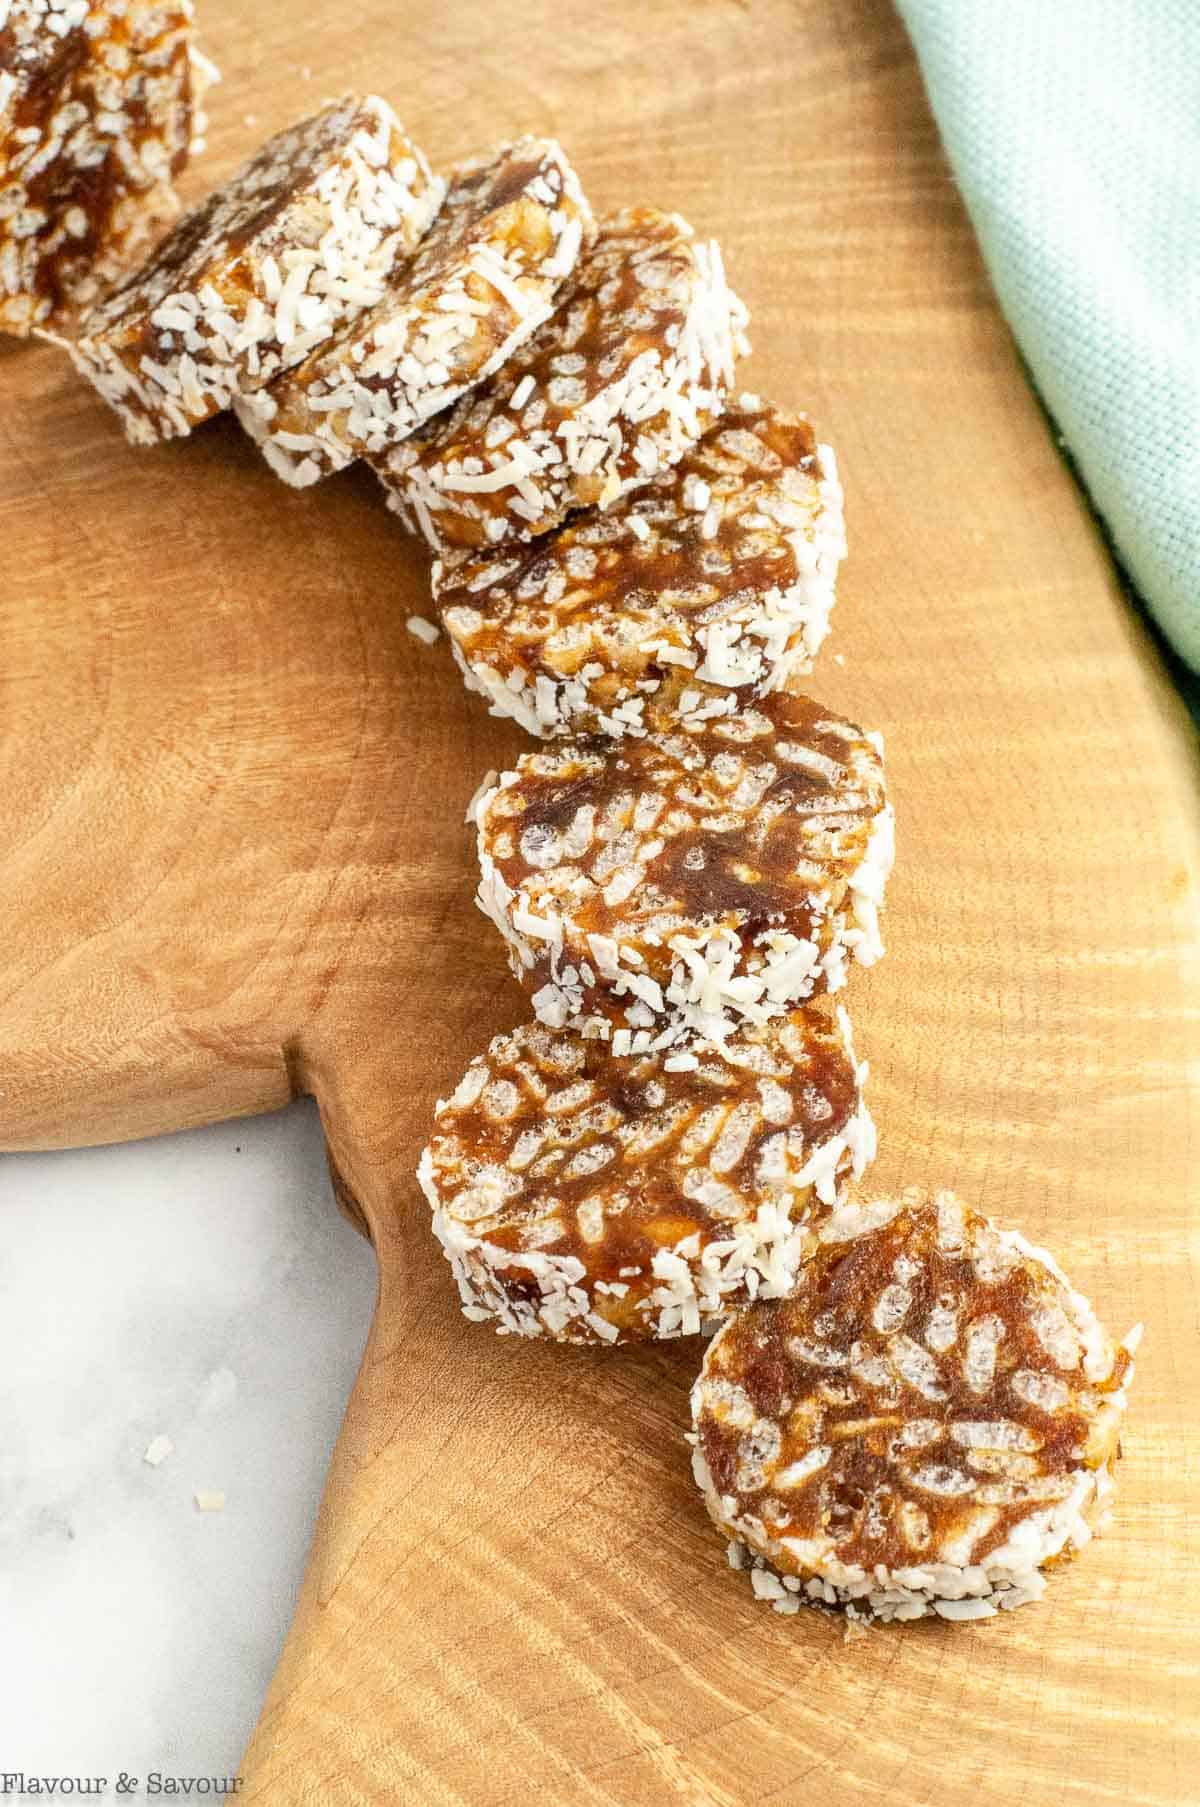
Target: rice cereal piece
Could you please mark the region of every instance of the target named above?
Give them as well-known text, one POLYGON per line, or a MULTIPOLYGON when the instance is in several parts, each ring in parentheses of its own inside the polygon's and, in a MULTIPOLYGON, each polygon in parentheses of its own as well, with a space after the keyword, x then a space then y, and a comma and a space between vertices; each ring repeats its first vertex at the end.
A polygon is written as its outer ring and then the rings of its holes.
POLYGON ((468 1318, 494 1320, 499 1331, 575 1342, 621 1342, 695 1334, 749 1299, 785 1296, 814 1243, 814 1230, 875 1153, 874 1129, 861 1097, 865 1068, 856 1066, 847 1017, 812 1006, 733 1036, 722 1051, 698 1041, 682 1052, 618 1059, 604 1043, 531 1023, 498 1038, 469 1067, 452 1098, 439 1105, 434 1135, 420 1162, 419 1178, 433 1208, 433 1226, 454 1271, 468 1318))
POLYGON ((147 264, 85 316, 78 341, 67 346, 77 366, 121 417, 129 440, 142 445, 181 435, 231 404, 235 394, 261 385, 326 341, 340 323, 378 300, 395 260, 412 252, 438 210, 445 189, 384 100, 347 96, 270 139, 231 179, 179 222, 147 264))
POLYGON ((877 918, 893 856, 894 832, 878 740, 799 693, 781 690, 743 713, 672 727, 631 742, 585 737, 527 753, 484 794, 476 808, 480 870, 478 902, 509 944, 511 965, 543 1022, 612 1040, 614 1054, 639 1054, 699 1034, 720 1043, 734 1025, 782 1014, 814 992, 837 989, 845 980, 847 955, 869 965, 883 954, 877 918))
POLYGON ((809 1602, 880 1620, 985 1618, 1040 1597, 1048 1571, 1086 1545, 1111 1496, 1120 1425, 1140 1327, 1114 1347, 1087 1301, 1072 1289, 1050 1256, 963 1206, 952 1194, 914 1189, 894 1199, 843 1206, 817 1229, 818 1248, 789 1299, 752 1306, 734 1316, 710 1346, 692 1396, 696 1474, 711 1516, 730 1537, 732 1566, 750 1566, 754 1591, 785 1613, 809 1602))
POLYGON ((216 72, 194 47, 192 0, 14 0, 0 9, 0 331, 21 335, 48 323, 61 325, 119 279, 179 208, 173 182, 185 167, 202 123, 199 98, 216 72))
POLYGON ((347 325, 282 379, 239 403, 238 416, 279 476, 302 488, 366 455, 378 456, 498 368, 550 314, 552 298, 575 267, 581 247, 594 236, 594 222, 573 168, 555 141, 526 137, 457 169, 439 218, 410 265, 398 270, 379 304, 347 325))
POLYGON ((467 684, 487 697, 495 714, 513 717, 537 737, 599 731, 616 737, 645 733, 650 703, 660 714, 698 709, 731 712, 781 684, 789 673, 807 672, 827 630, 838 562, 844 550, 841 502, 831 451, 817 444, 809 421, 745 394, 682 460, 600 514, 581 514, 535 544, 459 555, 434 563, 434 594, 467 684))
POLYGON ((678 461, 720 414, 738 356, 746 354, 746 309, 726 285, 717 242, 701 242, 680 216, 644 206, 627 208, 601 221, 596 242, 582 258, 556 312, 483 388, 391 452, 377 465, 393 509, 439 553, 531 539, 559 525, 570 510, 609 503, 678 461))

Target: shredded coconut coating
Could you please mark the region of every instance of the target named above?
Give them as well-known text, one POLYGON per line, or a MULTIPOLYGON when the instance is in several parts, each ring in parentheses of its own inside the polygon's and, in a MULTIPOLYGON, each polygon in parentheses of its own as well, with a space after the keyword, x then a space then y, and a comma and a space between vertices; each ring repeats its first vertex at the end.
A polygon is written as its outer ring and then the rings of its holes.
POLYGON ((1084 1546, 1109 1495, 1138 1331, 1115 1348, 1085 1299, 1073 1291, 1050 1256, 964 1207, 951 1193, 914 1189, 894 1199, 842 1207, 817 1228, 818 1247, 791 1297, 737 1313, 709 1348, 692 1396, 697 1475, 714 1521, 733 1538, 732 1565, 750 1567, 754 1591, 786 1613, 807 1601, 885 1620, 907 1620, 933 1612, 952 1620, 988 1617, 1041 1596, 1047 1569, 1084 1546))
POLYGON ((722 1051, 697 1041, 684 1053, 617 1059, 603 1043, 533 1023, 497 1038, 468 1068, 453 1097, 438 1106, 436 1128, 418 1171, 469 1319, 494 1321, 500 1332, 586 1343, 630 1341, 694 1334, 748 1300, 786 1296, 814 1242, 814 1232, 875 1153, 874 1130, 861 1098, 865 1069, 856 1065, 846 1016, 810 1007, 733 1037, 722 1051))
POLYGON ((526 137, 457 169, 440 216, 410 264, 398 269, 378 306, 358 317, 269 389, 243 399, 238 416, 279 476, 301 488, 365 455, 379 456, 498 368, 548 318, 554 297, 575 266, 582 246, 594 236, 594 222, 574 170, 555 141, 526 137))
POLYGON ((407 255, 426 232, 445 190, 384 100, 347 96, 272 138, 232 179, 181 220, 146 265, 83 318, 80 340, 68 347, 78 367, 117 412, 131 441, 142 445, 181 435, 309 354, 344 321, 379 300, 396 257, 407 255))
POLYGON ((838 562, 844 550, 841 498, 831 451, 818 446, 808 420, 744 395, 680 461, 601 513, 580 515, 531 545, 458 555, 434 563, 434 594, 467 684, 489 698, 493 713, 513 717, 537 737, 596 731, 616 737, 645 733, 650 713, 732 712, 808 668, 827 630, 838 562))
POLYGON ((696 1033, 719 1043, 738 1022, 764 1022, 818 991, 835 990, 844 982, 847 956, 869 965, 883 954, 878 915, 893 854, 893 827, 878 741, 804 695, 781 690, 740 714, 672 727, 624 743, 589 736, 527 753, 484 794, 476 808, 480 873, 478 904, 505 937, 513 969, 543 1022, 608 1039, 619 1056, 670 1046, 696 1033))
POLYGON ((173 182, 186 165, 195 135, 204 128, 197 108, 210 67, 194 52, 192 0, 13 0, 0 8, 0 331, 24 336, 37 326, 63 325, 121 277, 179 208, 173 182))
POLYGON ((603 218, 593 247, 584 254, 552 318, 481 389, 394 450, 377 465, 393 509, 439 553, 534 538, 561 524, 570 510, 607 504, 674 464, 714 423, 733 379, 735 359, 747 352, 745 307, 727 287, 717 242, 698 242, 686 220, 642 205, 603 218))

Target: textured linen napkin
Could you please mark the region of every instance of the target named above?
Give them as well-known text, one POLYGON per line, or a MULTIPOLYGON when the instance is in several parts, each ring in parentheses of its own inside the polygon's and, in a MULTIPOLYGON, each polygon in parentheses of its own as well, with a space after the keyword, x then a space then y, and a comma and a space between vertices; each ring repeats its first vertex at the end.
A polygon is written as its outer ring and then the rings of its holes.
POLYGON ((1178 654, 1200 672, 1200 0, 897 0, 918 54, 930 99, 997 293, 1043 401, 1054 419, 1129 578, 1178 654))

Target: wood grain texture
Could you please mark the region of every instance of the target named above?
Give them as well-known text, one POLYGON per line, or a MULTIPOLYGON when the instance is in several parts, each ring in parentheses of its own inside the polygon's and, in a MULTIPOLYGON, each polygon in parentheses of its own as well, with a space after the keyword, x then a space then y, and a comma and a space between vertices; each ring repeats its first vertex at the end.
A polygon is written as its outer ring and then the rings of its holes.
POLYGON ((43 347, 0 354, 0 1147, 41 1147, 122 1138, 273 1106, 301 1088, 319 1098, 343 1200, 367 1222, 381 1259, 379 1309, 335 1458, 298 1613, 245 1766, 247 1803, 743 1807, 742 1803, 1185 1807, 1199 1798, 1196 1363, 1197 816, 1192 740, 1054 449, 992 301, 899 25, 873 0, 633 0, 418 7, 206 0, 206 36, 226 75, 213 97, 209 177, 325 95, 352 84, 385 92, 439 163, 521 128, 562 135, 596 204, 665 202, 719 236, 755 320, 747 383, 812 411, 843 457, 853 550, 815 692, 886 736, 901 835, 884 964, 849 989, 883 1142, 874 1180, 936 1179, 1053 1247, 1114 1328, 1147 1321, 1113 1526, 1034 1608, 982 1626, 892 1628, 851 1643, 820 1617, 776 1618, 728 1570, 689 1478, 682 1437, 697 1345, 598 1354, 515 1345, 461 1320, 411 1174, 433 1104, 488 1034, 524 1014, 492 929, 473 911, 465 799, 521 742, 462 694, 445 650, 412 641, 403 619, 427 607, 423 566, 360 471, 298 496, 277 484, 228 422, 152 454, 128 451, 102 408, 43 347))

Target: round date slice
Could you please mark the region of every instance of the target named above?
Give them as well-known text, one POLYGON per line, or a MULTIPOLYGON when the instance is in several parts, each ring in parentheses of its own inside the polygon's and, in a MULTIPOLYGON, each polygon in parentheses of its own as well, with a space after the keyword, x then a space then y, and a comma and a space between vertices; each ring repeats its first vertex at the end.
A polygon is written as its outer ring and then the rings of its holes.
POLYGON ((236 413, 278 475, 294 487, 304 487, 362 457, 380 456, 496 369, 549 315, 553 298, 573 269, 582 246, 595 229, 576 174, 556 141, 526 137, 456 169, 442 210, 411 262, 398 266, 383 296, 269 387, 241 398, 236 413))
POLYGON ((710 1346, 692 1396, 696 1472, 711 1516, 731 1540, 731 1564, 749 1568, 754 1591, 786 1613, 807 1602, 882 1620, 907 1620, 933 1613, 954 1621, 988 1617, 1040 1597, 1048 1571, 1085 1546, 1109 1498, 1138 1330, 1116 1345, 1049 1255, 968 1209, 950 1193, 913 1190, 893 1199, 843 1206, 818 1228, 818 1248, 789 1299, 756 1305, 735 1315, 710 1346))
POLYGON ((530 545, 456 554, 434 563, 434 595, 467 685, 486 696, 494 713, 515 718, 533 735, 545 738, 582 732, 630 738, 646 733, 652 720, 733 712, 810 667, 828 629, 837 565, 844 552, 841 493, 831 450, 818 444, 810 422, 751 395, 742 395, 680 460, 601 512, 577 515, 530 545))
POLYGON ((481 877, 477 901, 508 942, 511 964, 543 1022, 610 1039, 616 1055, 650 1051, 697 1033, 718 1041, 740 1022, 762 1022, 844 982, 848 957, 868 965, 883 953, 878 915, 894 849, 879 741, 809 698, 789 690, 773 693, 739 714, 681 723, 618 744, 600 735, 559 742, 527 753, 482 796, 475 809, 481 877))
POLYGON ((583 255, 550 318, 487 383, 376 463, 392 508, 440 554, 535 538, 560 525, 570 511, 595 505, 603 507, 670 467, 708 430, 721 410, 745 341, 746 310, 726 284, 716 241, 698 241, 686 220, 652 207, 628 207, 601 220, 595 242, 583 255))
POLYGON ((83 317, 80 337, 66 346, 79 369, 118 413, 131 442, 144 445, 186 433, 304 357, 342 322, 379 298, 396 259, 405 257, 423 236, 442 201, 446 187, 382 99, 349 95, 273 137, 225 184, 179 221, 151 258, 83 317))
POLYGON ((468 1068, 453 1096, 442 1104, 418 1173, 469 1318, 493 1321, 502 1332, 574 1342, 607 1343, 691 1335, 749 1299, 778 1297, 790 1291, 819 1225, 874 1154, 874 1130, 861 1097, 865 1070, 856 1063, 844 1011, 834 1016, 812 1007, 737 1034, 721 1050, 699 1041, 684 1049, 620 1060, 604 1043, 531 1023, 498 1038, 468 1068))

